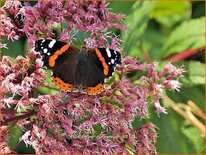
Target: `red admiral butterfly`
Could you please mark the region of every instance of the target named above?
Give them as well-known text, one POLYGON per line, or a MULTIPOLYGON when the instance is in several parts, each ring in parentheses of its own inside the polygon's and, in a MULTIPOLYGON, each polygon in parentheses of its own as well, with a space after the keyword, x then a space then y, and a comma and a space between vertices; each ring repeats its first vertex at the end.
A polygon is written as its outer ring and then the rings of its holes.
POLYGON ((60 88, 64 90, 70 91, 77 90, 82 90, 90 95, 94 95, 99 93, 103 90, 104 86, 104 80, 112 75, 117 65, 121 63, 121 57, 120 53, 114 50, 106 48, 101 48, 89 49, 83 48, 79 50, 79 49, 71 45, 64 42, 53 40, 46 39, 44 40, 37 40, 35 43, 35 51, 40 52, 45 66, 52 70, 53 74, 52 77, 52 81, 60 88))

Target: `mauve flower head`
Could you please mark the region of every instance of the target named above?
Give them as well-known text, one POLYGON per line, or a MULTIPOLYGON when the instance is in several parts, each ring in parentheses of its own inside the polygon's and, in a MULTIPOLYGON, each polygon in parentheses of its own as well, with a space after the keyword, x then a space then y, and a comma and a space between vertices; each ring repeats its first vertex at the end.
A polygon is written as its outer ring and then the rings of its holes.
POLYGON ((14 23, 7 15, 4 9, 0 8, 0 27, 1 25, 0 32, 0 39, 1 41, 4 37, 8 37, 6 38, 13 40, 17 40, 19 39, 18 30, 17 26, 14 23))
MULTIPOLYGON (((124 30, 126 27, 119 23, 124 17, 120 14, 115 14, 110 12, 107 7, 108 5, 105 0, 100 1, 96 0, 92 1, 68 1, 68 2, 61 0, 52 1, 48 0, 39 0, 33 7, 28 3, 23 3, 23 6, 20 1, 16 0, 7 0, 3 8, 8 10, 14 17, 15 22, 19 25, 14 25, 13 23, 9 23, 10 17, 6 16, 6 15, 1 17, 1 21, 6 20, 8 24, 4 27, 9 30, 9 37, 8 34, 1 35, 2 37, 7 36, 11 39, 18 39, 19 35, 17 35, 13 32, 17 32, 21 34, 20 36, 27 36, 30 47, 32 47, 35 41, 39 38, 52 38, 67 42, 73 42, 71 41, 79 37, 71 34, 72 29, 73 30, 87 34, 89 34, 90 37, 84 38, 83 42, 87 48, 101 47, 109 47, 113 49, 118 50, 119 44, 119 39, 116 37, 111 37, 107 35, 106 36, 108 29, 113 28, 124 30), (58 38, 55 38, 57 34, 53 33, 58 29, 60 29, 60 33, 58 38), (11 31, 14 29, 15 27, 15 31, 11 31)), ((116 35, 110 34, 112 36, 116 35)))
MULTIPOLYGON (((152 102, 158 114, 162 112, 166 113, 165 108, 161 106, 159 101, 165 89, 178 90, 180 85, 176 80, 184 71, 175 67, 171 64, 166 65, 161 71, 157 72, 158 63, 148 64, 142 64, 134 58, 126 56, 122 58, 122 65, 117 67, 115 74, 106 85, 106 89, 96 96, 91 96, 79 93, 72 93, 61 90, 51 94, 42 94, 37 87, 44 86, 56 90, 45 82, 46 76, 41 57, 41 56, 33 51, 27 53, 25 57, 19 56, 14 60, 4 55, 0 63, 0 86, 3 91, 0 104, 2 111, 11 110, 12 114, 4 112, 1 121, 2 125, 7 125, 12 121, 18 121, 17 125, 25 132, 19 141, 24 141, 26 145, 31 145, 35 150, 35 154, 72 154, 76 153, 83 154, 127 154, 131 151, 136 154, 157 154, 155 146, 157 136, 155 129, 155 125, 151 123, 141 125, 137 130, 131 125, 137 116, 142 119, 149 117, 148 109, 148 105, 151 95, 153 98, 152 102), (132 81, 127 78, 127 72, 145 71, 148 74, 140 78, 140 85, 135 85, 132 81), (36 116, 32 119, 27 119, 31 116, 36 116), (127 148, 128 144, 131 149, 127 148)), ((79 33, 87 34, 87 37, 82 40, 82 44, 88 48, 103 47, 108 47, 115 50, 120 50, 120 39, 110 31, 110 28, 115 28, 123 31, 126 27, 120 23, 123 18, 123 15, 113 13, 109 11, 108 4, 105 0, 99 1, 86 1, 82 0, 76 1, 67 1, 59 0, 55 1, 45 0, 40 0, 32 5, 28 2, 23 4, 18 1, 6 1, 4 8, 8 9, 16 21, 22 21, 17 25, 13 24, 12 20, 7 16, 6 12, 2 9, 3 14, 1 22, 5 20, 4 24, 4 28, 8 27, 9 31, 0 30, 1 38, 15 39, 15 36, 26 36, 28 43, 32 48, 35 41, 40 38, 52 38, 71 43, 78 37, 79 33), (59 34, 54 33, 59 30, 59 34), (15 33, 10 34, 13 30, 15 33)), ((3 149, 7 149, 6 144, 3 149)))
POLYGON ((169 63, 164 66, 161 71, 158 71, 158 64, 156 61, 155 63, 149 64, 146 67, 148 71, 147 77, 145 76, 143 76, 139 79, 142 81, 143 85, 144 88, 147 89, 148 93, 149 96, 153 96, 153 103, 156 109, 156 111, 159 117, 160 112, 161 113, 167 113, 165 108, 161 106, 159 101, 162 97, 163 93, 165 89, 175 90, 179 91, 179 89, 181 85, 178 80, 181 75, 185 72, 183 68, 178 68, 169 63))
MULTIPOLYGON (((15 60, 15 64, 10 58, 6 56, 3 56, 1 63, 0 61, 0 66, 1 88, 5 90, 4 91, 5 93, 9 92, 13 95, 11 97, 2 99, 3 106, 4 108, 6 104, 9 107, 10 103, 14 103, 12 100, 14 99, 16 95, 20 95, 21 96, 21 100, 30 98, 29 97, 29 95, 33 88, 37 87, 43 83, 45 79, 45 75, 43 69, 40 67, 42 67, 42 63, 43 62, 39 61, 40 57, 38 54, 30 53, 25 58, 21 56, 18 56, 15 60)), ((17 105, 16 101, 15 103, 17 107, 23 103, 20 102, 19 101, 17 105)))
POLYGON ((17 0, 7 0, 6 2, 5 0, 4 6, 1 8, 7 9, 12 16, 13 14, 14 18, 18 13, 20 9, 22 6, 21 2, 17 0))
POLYGON ((155 130, 156 126, 154 124, 150 123, 143 125, 139 128, 139 131, 136 135, 138 138, 136 146, 137 148, 137 154, 157 154, 156 149, 154 144, 155 144, 157 140, 157 136, 155 130))

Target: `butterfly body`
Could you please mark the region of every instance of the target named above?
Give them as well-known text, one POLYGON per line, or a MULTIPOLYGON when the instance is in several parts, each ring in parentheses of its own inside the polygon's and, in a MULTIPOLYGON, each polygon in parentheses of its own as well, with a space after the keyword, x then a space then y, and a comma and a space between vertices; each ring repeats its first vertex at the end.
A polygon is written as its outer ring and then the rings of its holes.
POLYGON ((79 50, 79 49, 69 44, 60 41, 45 39, 47 40, 37 40, 35 43, 35 50, 41 53, 43 62, 45 66, 52 70, 53 74, 52 77, 55 84, 60 88, 68 91, 72 91, 76 90, 85 92, 90 95, 95 95, 102 91, 104 87, 104 80, 112 75, 117 65, 121 63, 121 56, 119 52, 109 49, 102 48, 90 49, 83 48, 79 50))

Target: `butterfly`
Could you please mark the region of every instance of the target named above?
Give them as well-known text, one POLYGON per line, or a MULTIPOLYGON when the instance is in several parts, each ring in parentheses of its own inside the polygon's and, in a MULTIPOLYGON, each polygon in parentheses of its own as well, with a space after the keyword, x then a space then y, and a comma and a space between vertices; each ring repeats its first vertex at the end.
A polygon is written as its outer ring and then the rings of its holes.
POLYGON ((53 74, 52 77, 52 81, 61 89, 69 91, 69 92, 78 91, 86 92, 89 95, 95 95, 101 92, 104 88, 105 79, 109 78, 113 73, 117 65, 121 63, 121 54, 117 51, 107 48, 100 48, 88 49, 84 47, 80 49, 77 48, 68 43, 63 42, 52 39, 42 39, 35 42, 35 51, 40 52, 44 66, 52 70, 53 74))

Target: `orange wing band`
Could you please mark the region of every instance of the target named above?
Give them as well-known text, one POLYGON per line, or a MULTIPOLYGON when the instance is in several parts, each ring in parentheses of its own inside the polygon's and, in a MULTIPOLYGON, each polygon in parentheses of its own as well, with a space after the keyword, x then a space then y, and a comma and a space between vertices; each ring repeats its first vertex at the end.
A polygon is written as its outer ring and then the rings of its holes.
POLYGON ((104 85, 100 83, 101 84, 99 84, 94 87, 89 87, 86 89, 86 93, 90 95, 95 95, 99 93, 104 89, 104 85))
POLYGON ((98 49, 95 49, 96 54, 102 63, 104 69, 103 72, 105 76, 108 75, 109 71, 109 67, 106 62, 104 58, 98 49))
POLYGON ((55 85, 56 85, 61 89, 69 91, 73 91, 74 90, 74 86, 71 84, 63 82, 60 78, 56 77, 53 77, 52 81, 53 81, 55 85))
POLYGON ((60 55, 68 50, 70 45, 69 44, 65 44, 67 45, 64 45, 61 49, 56 51, 50 58, 49 56, 49 67, 54 67, 55 65, 55 61, 58 57, 60 55))

